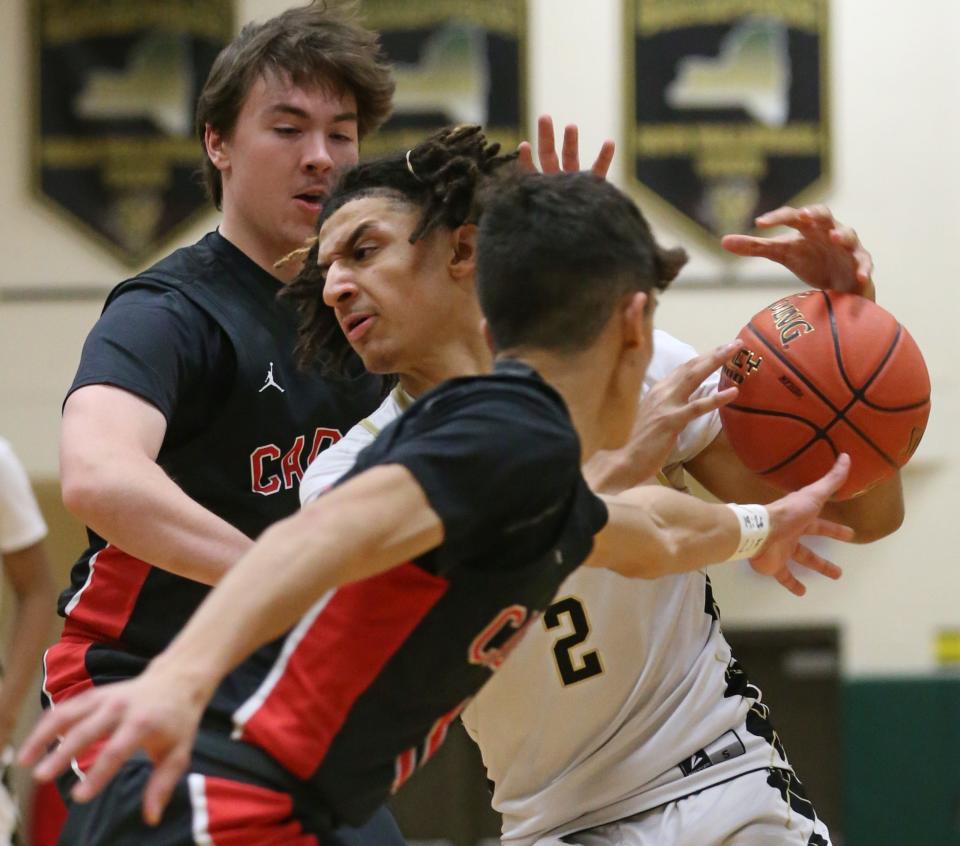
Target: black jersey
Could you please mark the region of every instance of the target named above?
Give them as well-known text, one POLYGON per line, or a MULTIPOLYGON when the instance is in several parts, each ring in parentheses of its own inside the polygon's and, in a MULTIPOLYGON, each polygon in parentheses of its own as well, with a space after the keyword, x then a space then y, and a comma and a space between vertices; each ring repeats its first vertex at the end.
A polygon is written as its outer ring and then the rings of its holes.
MULTIPOLYGON (((381 380, 358 369, 354 379, 337 383, 297 367, 292 354, 296 338, 296 314, 290 305, 276 298, 281 284, 221 236, 212 232, 195 245, 179 250, 111 292, 101 318, 88 337, 72 391, 90 384, 114 385, 144 398, 162 412, 168 425, 157 463, 190 497, 251 537, 298 508, 298 483, 309 461, 378 404, 381 380)), ((102 680, 114 680, 139 673, 147 660, 165 647, 201 601, 208 588, 137 560, 89 531, 90 547, 73 568, 70 587, 61 596, 60 611, 67 619, 61 641, 46 657, 46 686, 54 700, 102 680)))
POLYGON ((440 747, 450 723, 503 661, 528 626, 550 602, 563 579, 586 558, 606 517, 606 506, 587 488, 580 471, 580 445, 561 397, 525 365, 507 361, 491 376, 456 379, 424 396, 380 434, 343 481, 377 464, 400 464, 411 470, 444 525, 444 542, 436 549, 369 579, 340 587, 321 598, 286 638, 276 661, 232 713, 233 737, 265 752, 296 778, 306 782, 315 800, 339 823, 359 824, 440 747))

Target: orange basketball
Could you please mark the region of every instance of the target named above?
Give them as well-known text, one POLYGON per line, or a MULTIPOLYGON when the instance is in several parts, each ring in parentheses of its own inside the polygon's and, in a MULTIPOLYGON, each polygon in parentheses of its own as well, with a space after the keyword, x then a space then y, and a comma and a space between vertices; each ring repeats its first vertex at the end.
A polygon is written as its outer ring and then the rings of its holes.
POLYGON ((724 431, 743 464, 781 489, 794 490, 824 475, 839 454, 846 451, 853 460, 849 477, 835 499, 849 499, 892 475, 910 459, 923 436, 930 409, 930 380, 923 357, 909 333, 889 312, 858 295, 808 289, 781 299, 756 314, 739 334, 745 345, 723 368, 720 389, 735 385, 740 389, 736 401, 720 410, 724 431))

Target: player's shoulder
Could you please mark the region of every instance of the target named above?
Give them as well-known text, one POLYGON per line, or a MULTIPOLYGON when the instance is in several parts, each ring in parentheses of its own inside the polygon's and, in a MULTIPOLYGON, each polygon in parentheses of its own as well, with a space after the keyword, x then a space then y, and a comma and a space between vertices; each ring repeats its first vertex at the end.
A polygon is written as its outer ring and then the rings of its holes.
POLYGON ((142 305, 160 305, 168 307, 192 309, 196 307, 193 294, 197 288, 221 276, 225 279, 229 275, 212 244, 220 237, 217 233, 209 233, 196 243, 179 248, 135 275, 122 281, 113 288, 106 300, 105 309, 118 302, 122 302, 125 306, 142 305))
POLYGON ((342 438, 322 452, 308 466, 300 485, 300 504, 307 504, 319 496, 353 468, 360 453, 374 442, 382 430, 402 415, 404 411, 413 401, 398 385, 383 401, 375 411, 350 428, 342 438))
POLYGON ((647 372, 646 381, 651 384, 666 376, 682 364, 697 356, 697 351, 690 345, 662 330, 655 329, 653 335, 653 354, 647 372))

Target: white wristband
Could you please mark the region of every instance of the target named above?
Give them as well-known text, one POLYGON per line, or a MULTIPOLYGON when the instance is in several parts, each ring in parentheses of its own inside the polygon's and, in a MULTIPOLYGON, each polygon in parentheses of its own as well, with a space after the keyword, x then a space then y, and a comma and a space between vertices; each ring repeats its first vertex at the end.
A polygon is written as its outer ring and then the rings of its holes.
POLYGON ((756 554, 766 542, 770 528, 768 511, 765 506, 756 504, 747 505, 735 504, 728 504, 729 508, 734 512, 740 525, 740 541, 736 551, 726 560, 735 560, 748 558, 756 554))

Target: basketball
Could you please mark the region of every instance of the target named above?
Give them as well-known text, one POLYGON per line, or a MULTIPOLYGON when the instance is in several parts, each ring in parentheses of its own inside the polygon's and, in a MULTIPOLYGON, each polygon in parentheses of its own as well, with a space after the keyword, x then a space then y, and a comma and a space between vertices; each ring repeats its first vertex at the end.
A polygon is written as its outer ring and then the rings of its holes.
POLYGON ((723 429, 743 464, 779 488, 792 491, 821 477, 843 451, 852 457, 849 478, 834 499, 850 499, 892 475, 910 459, 923 436, 930 409, 930 381, 922 354, 911 336, 891 313, 858 295, 810 289, 779 300, 756 314, 738 335, 745 345, 723 368, 719 388, 739 387, 737 400, 720 409, 723 429))

